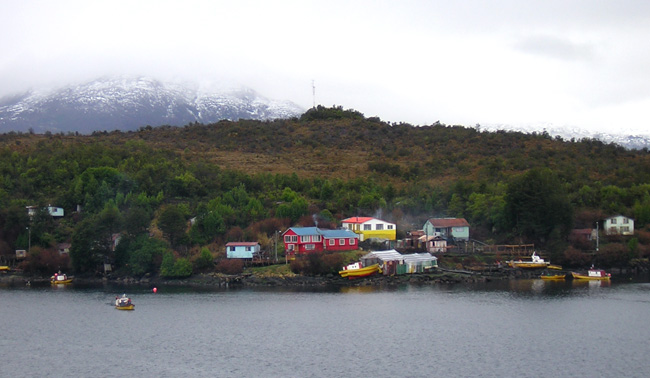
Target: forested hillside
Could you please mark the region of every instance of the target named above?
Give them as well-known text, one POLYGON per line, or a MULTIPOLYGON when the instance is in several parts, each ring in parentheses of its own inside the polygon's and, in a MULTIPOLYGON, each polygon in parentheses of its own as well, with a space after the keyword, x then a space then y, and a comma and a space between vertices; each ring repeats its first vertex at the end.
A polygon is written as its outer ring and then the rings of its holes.
POLYGON ((72 263, 78 272, 93 271, 105 260, 132 274, 163 273, 169 276, 208 267, 212 258, 228 240, 258 239, 266 249, 275 233, 295 224, 336 226, 340 219, 354 215, 378 216, 398 224, 398 237, 412 229, 419 229, 428 217, 465 217, 472 225, 472 237, 487 243, 532 242, 557 257, 575 253, 567 240, 571 228, 590 228, 609 215, 622 214, 634 218, 638 237, 623 242, 625 259, 646 257, 650 243, 647 227, 650 222, 650 155, 647 150, 629 150, 594 140, 566 141, 543 133, 531 135, 513 132, 481 132, 473 128, 438 124, 420 127, 387 123, 352 110, 317 107, 297 119, 269 121, 224 121, 211 125, 191 124, 184 127, 147 127, 135 132, 97 132, 91 135, 11 133, 0 135, 0 255, 13 255, 15 249, 27 249, 31 240, 31 269, 50 269, 59 255, 53 252, 57 243, 70 242, 72 263), (41 210, 30 220, 24 207, 50 205, 64 208, 66 216, 57 221, 41 210), (113 235, 124 235, 115 252, 111 249, 113 235))

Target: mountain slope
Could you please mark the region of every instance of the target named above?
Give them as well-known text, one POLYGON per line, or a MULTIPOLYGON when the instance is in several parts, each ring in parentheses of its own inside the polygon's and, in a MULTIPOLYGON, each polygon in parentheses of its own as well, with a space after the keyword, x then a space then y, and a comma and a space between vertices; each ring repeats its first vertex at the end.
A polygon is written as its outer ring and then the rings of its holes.
POLYGON ((558 136, 565 140, 573 140, 578 141, 585 138, 600 140, 605 143, 614 143, 630 149, 637 149, 650 148, 650 131, 643 134, 634 134, 625 130, 624 128, 616 128, 609 132, 590 131, 574 127, 564 127, 551 124, 535 125, 520 125, 488 124, 477 126, 478 130, 494 132, 499 131, 508 131, 521 132, 530 134, 534 133, 539 134, 547 134, 554 138, 558 136))
POLYGON ((246 88, 211 91, 201 90, 195 86, 166 83, 149 78, 104 78, 79 85, 66 87, 48 91, 31 91, 25 94, 0 101, 0 132, 19 131, 25 132, 31 129, 39 134, 46 131, 57 132, 72 132, 89 133, 96 130, 134 130, 147 125, 156 126, 163 125, 182 126, 192 122, 209 123, 224 119, 232 120, 245 119, 267 120, 281 118, 290 118, 302 114, 304 110, 293 103, 269 100, 246 88))

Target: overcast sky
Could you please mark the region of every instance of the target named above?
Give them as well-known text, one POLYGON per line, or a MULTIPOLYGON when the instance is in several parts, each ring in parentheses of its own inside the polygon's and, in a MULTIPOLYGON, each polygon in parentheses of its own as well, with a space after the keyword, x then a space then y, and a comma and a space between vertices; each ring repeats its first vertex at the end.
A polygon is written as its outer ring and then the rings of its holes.
POLYGON ((316 104, 344 106, 387 121, 423 125, 437 122, 470 126, 477 124, 548 124, 603 131, 609 128, 650 134, 650 1, 553 0, 357 1, 259 1, 253 0, 115 1, 17 1, 1 0, 0 11, 0 96, 32 88, 79 82, 110 74, 145 75, 165 80, 242 83, 269 98, 292 101, 305 108, 312 107, 312 79, 316 104))

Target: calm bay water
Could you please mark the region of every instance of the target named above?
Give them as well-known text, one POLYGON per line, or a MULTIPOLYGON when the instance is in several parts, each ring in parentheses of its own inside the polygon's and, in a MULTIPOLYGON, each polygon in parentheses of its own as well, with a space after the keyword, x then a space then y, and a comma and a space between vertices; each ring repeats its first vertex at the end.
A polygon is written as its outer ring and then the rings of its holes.
POLYGON ((197 290, 160 287, 155 295, 149 288, 127 288, 136 306, 135 312, 117 311, 112 306, 115 297, 126 289, 112 286, 83 287, 0 288, 0 300, 2 377, 114 377, 127 375, 145 377, 391 377, 398 376, 421 377, 536 377, 543 375, 558 377, 645 377, 650 376, 650 284, 646 283, 545 282, 540 280, 516 280, 483 284, 382 289, 365 287, 325 290, 263 289, 197 290))

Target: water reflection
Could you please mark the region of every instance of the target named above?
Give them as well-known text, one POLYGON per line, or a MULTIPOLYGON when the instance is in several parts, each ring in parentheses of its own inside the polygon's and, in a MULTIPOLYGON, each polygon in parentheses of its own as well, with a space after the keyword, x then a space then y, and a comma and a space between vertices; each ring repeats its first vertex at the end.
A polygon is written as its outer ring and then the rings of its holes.
POLYGON ((72 289, 72 284, 50 284, 50 287, 54 290, 65 290, 72 289))
POLYGON ((572 285, 577 288, 584 288, 586 287, 592 289, 602 288, 611 286, 611 281, 607 280, 583 280, 576 279, 572 280, 572 285))
POLYGON ((341 293, 350 294, 355 294, 372 293, 377 291, 377 287, 369 286, 357 286, 353 287, 341 287, 340 290, 341 293))

